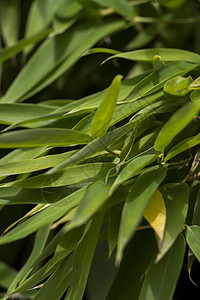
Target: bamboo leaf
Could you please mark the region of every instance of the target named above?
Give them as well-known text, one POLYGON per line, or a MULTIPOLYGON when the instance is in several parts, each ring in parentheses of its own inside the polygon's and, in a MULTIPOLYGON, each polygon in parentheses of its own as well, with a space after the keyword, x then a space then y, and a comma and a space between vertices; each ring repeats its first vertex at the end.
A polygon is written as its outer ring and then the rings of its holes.
POLYGON ((48 114, 48 113, 52 113, 55 109, 55 108, 48 106, 39 105, 31 104, 0 104, 0 123, 3 124, 10 124, 17 123, 21 122, 48 114))
POLYGON ((164 161, 168 161, 169 160, 175 156, 197 145, 200 143, 200 134, 195 135, 197 136, 190 137, 182 141, 176 145, 171 149, 170 150, 167 154, 164 160, 164 161))
POLYGON ((9 232, 0 239, 0 244, 3 244, 23 238, 43 227, 49 225, 55 221, 60 218, 68 212, 78 204, 82 198, 85 192, 85 188, 83 188, 75 192, 53 204, 24 222, 9 232))
POLYGON ((173 115, 169 120, 163 127, 159 133, 154 145, 155 149, 163 152, 165 148, 179 132, 185 128, 193 119, 198 113, 200 109, 200 101, 195 101, 197 102, 190 102, 186 104, 182 107, 176 112, 173 115))
POLYGON ((1 63, 7 60, 13 56, 17 54, 23 50, 26 46, 37 42, 41 40, 46 37, 49 33, 51 31, 47 30, 40 33, 28 39, 24 39, 19 41, 14 45, 10 47, 6 48, 0 49, 0 63, 1 63))
POLYGON ((94 25, 94 23, 90 21, 78 24, 63 34, 55 37, 50 38, 44 42, 41 46, 28 62, 16 78, 2 99, 2 102, 9 103, 20 101, 34 94, 48 85, 55 80, 70 68, 81 56, 85 50, 86 50, 107 34, 109 34, 122 28, 124 24, 124 22, 120 20, 113 22, 106 22, 101 25, 94 25))
POLYGON ((186 95, 189 91, 188 88, 190 84, 191 84, 193 80, 191 76, 189 76, 186 78, 185 78, 181 76, 176 76, 171 79, 168 80, 165 84, 164 88, 164 92, 165 92, 168 94, 176 96, 182 96, 186 95))
POLYGON ((93 138, 97 138, 104 135, 107 131, 110 125, 118 97, 122 75, 117 75, 113 80, 106 96, 101 103, 97 111, 94 116, 91 126, 91 134, 93 138))
POLYGON ((47 227, 45 227, 37 231, 32 251, 28 259, 21 270, 17 273, 17 275, 9 287, 8 292, 8 293, 15 289, 17 285, 22 279, 24 280, 29 272, 34 263, 37 259, 41 253, 46 243, 48 237, 49 231, 49 226, 47 227))
POLYGON ((187 184, 184 183, 180 184, 175 184, 171 183, 163 187, 162 194, 165 200, 167 214, 165 230, 163 242, 160 245, 159 253, 157 257, 158 262, 166 253, 170 248, 175 241, 177 237, 181 231, 187 214, 188 209, 189 195, 189 190, 187 184))
POLYGON ((0 286, 5 289, 8 289, 9 286, 12 282, 16 276, 17 274, 17 270, 16 270, 10 266, 5 263, 1 261, 0 262, 0 286))
POLYGON ((152 264, 148 270, 146 274, 145 278, 140 295, 139 300, 161 300, 159 299, 167 300, 171 300, 173 296, 176 286, 180 273, 183 261, 185 250, 185 241, 182 235, 179 235, 175 243, 165 257, 161 261, 156 264, 152 264))
POLYGON ((73 271, 71 280, 71 284, 65 299, 70 300, 73 296, 73 300, 78 300, 82 299, 85 288, 90 267, 98 238, 102 224, 103 218, 103 212, 95 216, 88 224, 85 229, 83 236, 76 249, 74 253, 73 266, 73 271))
POLYGON ((117 254, 116 259, 118 263, 122 260, 123 252, 131 237, 134 233, 138 225, 142 218, 142 216, 152 196, 161 183, 164 179, 166 175, 166 166, 157 166, 141 174, 133 186, 126 200, 122 213, 118 242, 117 254))
POLYGON ((144 153, 140 155, 135 158, 124 167, 117 177, 112 186, 110 190, 110 195, 124 182, 134 176, 147 165, 151 163, 155 160, 158 155, 158 152, 157 152, 152 149, 151 149, 149 150, 148 150, 144 153))
POLYGON ((163 61, 165 62, 176 61, 183 61, 187 62, 200 63, 200 55, 196 53, 180 49, 162 48, 159 48, 155 49, 144 49, 121 53, 110 57, 108 59, 118 58, 122 58, 135 61, 143 61, 148 62, 152 61, 154 56, 156 55, 161 56, 163 61))
POLYGON ((0 139, 0 148, 8 148, 27 147, 50 146, 69 146, 80 144, 85 144, 91 141, 91 137, 90 136, 80 132, 68 129, 62 129, 56 128, 52 129, 46 128, 42 129, 41 127, 37 129, 32 129, 20 130, 1 134, 0 139))
POLYGON ((91 0, 94 2, 103 6, 109 7, 113 9, 118 13, 126 18, 131 16, 132 14, 132 8, 129 3, 125 0, 91 0))
POLYGON ((72 220, 69 224, 68 226, 68 230, 74 228, 83 224, 90 219, 105 202, 109 197, 109 192, 110 186, 106 185, 103 181, 99 180, 94 183, 87 188, 83 198, 79 204, 78 208, 72 220))
POLYGON ((200 227, 195 225, 191 226, 187 226, 186 237, 187 242, 192 251, 199 261, 200 261, 200 227))
POLYGON ((19 31, 20 11, 20 7, 18 2, 14 0, 8 0, 10 1, 2 0, 0 3, 0 19, 1 29, 6 46, 11 46, 15 44, 18 38, 19 31))
POLYGON ((164 200, 159 190, 157 189, 151 198, 143 214, 143 215, 150 225, 154 230, 159 239, 159 243, 163 243, 162 242, 164 235, 165 226, 166 220, 166 209, 164 200))
POLYGON ((191 70, 197 67, 197 65, 192 63, 184 62, 173 62, 175 63, 171 63, 167 64, 155 71, 150 74, 138 83, 126 98, 126 100, 133 101, 140 98, 140 97, 144 96, 149 93, 151 93, 163 87, 167 80, 168 80, 174 76, 179 75, 183 75, 187 73, 191 70))
POLYGON ((121 215, 122 210, 123 206, 123 203, 118 203, 120 204, 115 205, 110 208, 109 217, 108 234, 109 252, 109 256, 110 256, 117 245, 119 230, 121 215))
POLYGON ((152 260, 155 256, 157 249, 155 239, 153 233, 149 229, 145 230, 137 231, 126 251, 123 259, 121 263, 120 268, 112 285, 107 296, 106 300, 118 300, 125 299, 127 300, 138 299, 143 280, 142 279, 152 260))
POLYGON ((63 171, 57 172, 56 174, 48 175, 43 174, 39 175, 29 178, 7 183, 3 186, 16 186, 28 188, 39 188, 56 187, 70 185, 77 185, 81 184, 86 185, 90 183, 98 180, 105 177, 111 168, 115 165, 111 163, 90 163, 86 164, 78 165, 70 167, 63 171))
POLYGON ((55 271, 45 283, 33 299, 36 300, 42 300, 46 298, 47 299, 48 298, 49 300, 60 299, 69 286, 70 284, 71 269, 69 265, 69 259, 68 257, 61 261, 61 262, 55 271))
MULTIPOLYGON (((49 155, 33 159, 31 159, 17 160, 19 156, 15 157, 16 161, 8 163, 4 163, 0 161, 0 176, 7 176, 11 175, 27 173, 28 172, 32 172, 49 168, 54 166, 59 163, 63 161, 71 155, 73 154, 73 151, 69 151, 61 154, 49 155)), ((15 151, 15 155, 17 156, 17 152, 14 150, 15 151)), ((26 152, 27 151, 24 151, 24 157, 26 152)), ((38 149, 37 153, 40 150, 38 149)), ((11 159, 8 160, 11 161, 11 159)), ((30 150, 29 153, 31 152, 30 150)))

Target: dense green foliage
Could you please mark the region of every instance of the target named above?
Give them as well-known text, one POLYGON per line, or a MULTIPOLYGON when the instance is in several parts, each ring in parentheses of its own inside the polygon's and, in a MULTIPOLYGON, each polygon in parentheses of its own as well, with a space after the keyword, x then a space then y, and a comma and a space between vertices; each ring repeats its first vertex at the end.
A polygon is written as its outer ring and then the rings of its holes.
POLYGON ((0 0, 1 47, 0 52, 1 95, 0 102, 0 154, 0 207, 1 211, 0 270, 1 299, 8 299, 15 294, 15 299, 56 300, 119 300, 162 300, 179 299, 175 292, 181 272, 192 280, 193 270, 200 260, 200 147, 200 76, 200 2, 196 0, 44 0, 0 0))

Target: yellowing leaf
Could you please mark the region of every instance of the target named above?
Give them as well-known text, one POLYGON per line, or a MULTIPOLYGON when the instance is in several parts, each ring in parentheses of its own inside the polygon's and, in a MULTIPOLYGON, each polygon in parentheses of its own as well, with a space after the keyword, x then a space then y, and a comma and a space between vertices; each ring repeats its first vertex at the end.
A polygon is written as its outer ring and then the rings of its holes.
POLYGON ((154 230, 158 237, 160 242, 162 242, 164 234, 165 225, 166 221, 166 209, 163 197, 159 190, 157 189, 150 200, 150 201, 143 215, 150 225, 154 230))

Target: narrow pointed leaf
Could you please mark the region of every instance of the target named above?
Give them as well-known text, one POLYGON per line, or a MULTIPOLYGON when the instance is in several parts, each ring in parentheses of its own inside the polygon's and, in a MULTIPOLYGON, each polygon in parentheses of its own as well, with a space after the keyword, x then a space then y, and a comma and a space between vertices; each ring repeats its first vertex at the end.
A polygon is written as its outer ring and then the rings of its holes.
POLYGON ((94 253, 98 238, 102 224, 103 218, 103 213, 99 213, 87 224, 83 237, 79 243, 74 253, 73 266, 73 271, 71 279, 71 284, 67 294, 64 300, 71 300, 73 297, 73 300, 78 300, 82 299, 84 292, 89 272, 90 267, 94 253))
POLYGON ((32 217, 15 228, 13 229, 5 235, 0 239, 0 244, 3 244, 23 238, 43 227, 47 225, 49 225, 67 213, 79 203, 83 196, 85 192, 85 188, 83 188, 79 190, 60 200, 32 217))
POLYGON ((135 158, 124 167, 117 177, 112 186, 110 190, 110 194, 111 194, 115 191, 117 187, 127 180, 134 176, 147 165, 151 163, 155 160, 159 153, 158 152, 151 149, 149 152, 149 150, 139 156, 135 158))
POLYGON ((185 128, 193 119, 198 113, 200 109, 200 101, 195 101, 197 102, 190 102, 186 104, 182 107, 176 112, 173 115, 169 120, 164 126, 159 133, 154 146, 156 150, 161 151, 163 152, 165 148, 179 132, 185 128))
POLYGON ((144 212, 152 196, 161 183, 164 179, 166 175, 166 171, 167 171, 165 166, 157 166, 150 170, 145 172, 141 174, 133 186, 127 198, 123 208, 120 226, 118 241, 117 256, 116 258, 119 263, 123 257, 123 252, 131 237, 134 233, 136 229, 142 218, 144 212))
POLYGON ((165 161, 167 161, 177 155, 197 145, 200 143, 200 134, 195 135, 197 136, 190 137, 182 141, 176 145, 171 149, 170 150, 167 154, 164 160, 165 161))
POLYGON ((145 273, 156 254, 157 248, 155 239, 152 231, 148 229, 146 230, 137 231, 135 235, 129 245, 122 261, 120 265, 120 268, 112 285, 107 296, 106 300, 119 300, 124 299, 129 300, 138 299, 143 280, 142 279, 145 273))
POLYGON ((30 272, 30 270, 34 263, 37 259, 41 253, 44 247, 48 237, 49 231, 49 226, 41 229, 36 233, 36 235, 32 251, 28 259, 22 268, 18 273, 14 280, 10 286, 8 290, 8 292, 9 292, 16 288, 17 284, 23 279, 26 277, 28 272, 30 272))
POLYGON ((195 225, 191 226, 187 226, 186 237, 187 242, 192 251, 198 260, 200 261, 200 227, 195 225))
POLYGON ((140 295, 139 300, 161 300, 159 299, 167 300, 171 300, 173 296, 182 266, 185 250, 185 241, 182 235, 179 235, 175 243, 172 247, 168 253, 161 261, 156 264, 152 264, 148 270, 146 274, 145 278, 140 295))
POLYGON ((106 177, 106 176, 110 169, 114 167, 114 164, 110 163, 92 163, 88 164, 77 165, 70 167, 63 171, 57 172, 56 174, 48 175, 44 174, 35 176, 30 178, 19 180, 14 182, 8 183, 3 186, 16 186, 28 188, 37 188, 56 187, 77 184, 88 184, 95 181, 100 179, 106 177))
POLYGON ((115 107, 117 102, 120 86, 122 76, 121 75, 117 75, 113 80, 106 96, 101 103, 93 119, 91 127, 91 134, 93 138, 98 138, 96 137, 102 136, 106 133, 110 125, 115 107))
POLYGON ((118 203, 120 204, 115 205, 110 208, 109 218, 108 233, 109 252, 109 256, 110 256, 117 245, 119 230, 121 216, 123 205, 123 203, 118 203))
POLYGON ((189 62, 200 63, 200 55, 196 53, 184 50, 178 49, 162 48, 158 48, 156 49, 144 49, 127 52, 118 54, 110 57, 109 59, 116 58, 122 58, 135 61, 143 61, 148 62, 152 61, 154 56, 157 55, 161 56, 163 60, 164 61, 168 62, 173 61, 184 61, 189 62))
POLYGON ((21 130, 12 132, 4 133, 0 135, 0 148, 6 148, 29 147, 36 147, 45 145, 48 146, 65 146, 81 144, 85 144, 91 141, 91 137, 90 136, 80 132, 67 129, 61 129, 57 128, 53 129, 49 129, 47 128, 43 129, 33 129, 21 130))
POLYGON ((189 190, 187 184, 184 183, 180 184, 175 184, 171 183, 163 187, 162 194, 165 200, 166 209, 167 213, 166 223, 164 237, 162 244, 160 246, 159 253, 157 257, 157 261, 161 259, 174 243, 177 237, 182 230, 183 224, 187 215, 189 198, 189 190))
POLYGON ((40 300, 47 299, 52 300, 57 299, 61 299, 62 296, 69 286, 70 284, 71 269, 69 265, 69 258, 67 257, 60 263, 58 267, 55 271, 45 283, 33 299, 36 300, 40 300))
POLYGON ((162 87, 163 87, 167 80, 168 80, 174 76, 179 75, 183 75, 188 72, 197 67, 197 65, 192 63, 184 62, 173 62, 175 63, 170 63, 165 65, 157 70, 153 72, 146 77, 137 84, 126 98, 127 99, 125 100, 134 101, 147 94, 156 91, 162 87))
POLYGON ((100 206, 104 204, 104 202, 108 199, 110 186, 106 185, 103 181, 99 180, 94 183, 88 187, 84 195, 84 196, 79 205, 75 215, 71 222, 69 224, 68 229, 70 229, 79 226, 83 224, 88 220, 89 220, 92 215, 97 211, 100 206))

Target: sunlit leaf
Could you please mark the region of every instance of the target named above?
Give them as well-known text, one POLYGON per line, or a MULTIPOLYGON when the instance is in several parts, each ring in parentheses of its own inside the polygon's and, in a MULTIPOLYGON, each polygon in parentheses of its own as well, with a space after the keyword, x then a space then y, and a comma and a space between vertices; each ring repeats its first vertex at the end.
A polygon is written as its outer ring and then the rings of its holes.
POLYGON ((111 84, 110 88, 106 96, 101 103, 97 111, 94 116, 91 126, 91 134, 93 138, 98 138, 96 137, 102 136, 106 133, 110 125, 117 100, 122 76, 121 75, 117 75, 113 80, 111 84))
POLYGON ((159 243, 163 243, 162 242, 164 236, 164 232, 166 220, 166 209, 163 197, 159 190, 157 189, 154 194, 151 198, 143 214, 143 215, 150 225, 154 230, 159 239, 159 243))
POLYGON ((197 102, 190 102, 186 104, 182 107, 176 112, 173 115, 160 131, 154 145, 155 149, 163 152, 165 148, 179 132, 187 126, 193 119, 198 113, 200 109, 200 101, 195 101, 197 102))

